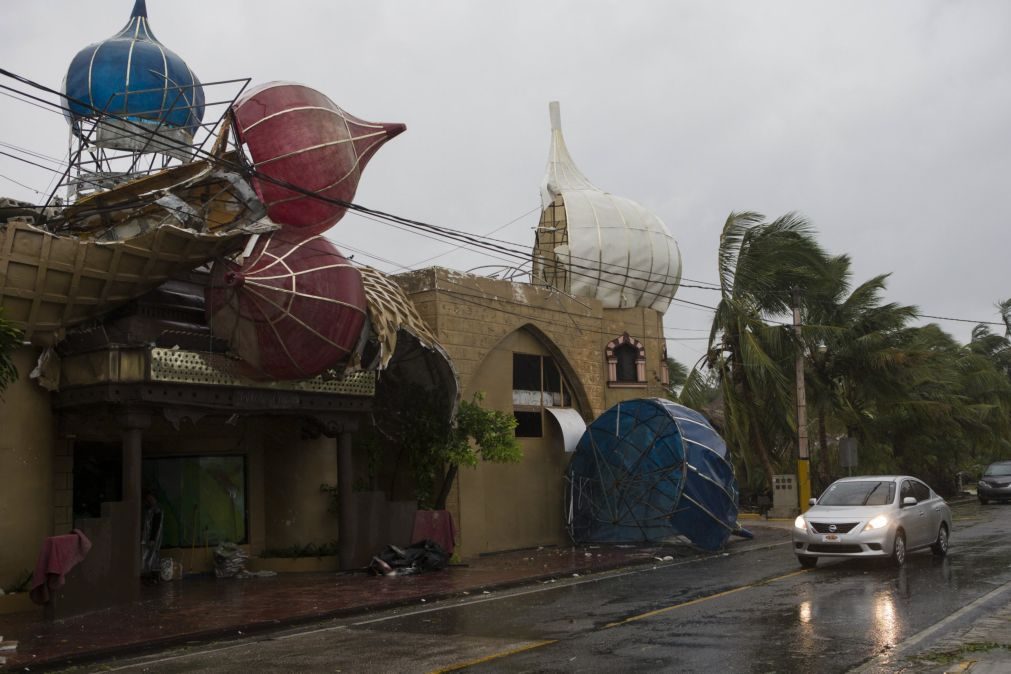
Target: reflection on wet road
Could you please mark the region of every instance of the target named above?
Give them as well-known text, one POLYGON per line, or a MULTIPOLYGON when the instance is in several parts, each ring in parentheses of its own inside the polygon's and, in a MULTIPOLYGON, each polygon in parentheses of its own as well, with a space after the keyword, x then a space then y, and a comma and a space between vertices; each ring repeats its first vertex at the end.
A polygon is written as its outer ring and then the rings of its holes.
POLYGON ((957 505, 949 558, 939 559, 926 552, 913 553, 900 571, 862 560, 822 561, 816 569, 799 571, 784 528, 754 527, 771 544, 765 548, 703 560, 578 579, 461 601, 439 603, 420 611, 383 614, 366 620, 346 621, 229 646, 226 657, 214 652, 189 652, 143 663, 144 671, 246 671, 250 669, 426 672, 431 671, 623 671, 844 672, 893 647, 1010 579, 1011 508, 957 505))

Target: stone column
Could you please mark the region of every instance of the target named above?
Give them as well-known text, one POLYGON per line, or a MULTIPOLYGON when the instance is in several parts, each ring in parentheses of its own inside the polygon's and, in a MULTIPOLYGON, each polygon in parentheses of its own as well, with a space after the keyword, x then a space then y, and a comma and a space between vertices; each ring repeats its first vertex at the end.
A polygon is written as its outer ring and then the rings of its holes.
POLYGON ((129 556, 129 563, 126 568, 131 570, 130 577, 139 578, 141 569, 141 523, 142 455, 142 445, 143 433, 150 425, 150 416, 147 412, 127 411, 120 415, 119 420, 122 431, 122 485, 123 501, 129 512, 128 524, 132 532, 130 549, 123 552, 129 556))
POLYGON ((328 414, 312 417, 309 421, 310 427, 325 436, 336 438, 337 465, 338 471, 337 485, 338 515, 338 562, 341 570, 351 570, 355 560, 355 526, 358 516, 353 489, 353 476, 352 433, 358 429, 357 419, 353 415, 339 414, 328 414))
POLYGON ((353 530, 356 517, 355 501, 353 493, 353 467, 351 434, 346 428, 342 428, 337 437, 339 526, 338 549, 339 565, 341 570, 348 570, 352 568, 354 556, 354 541, 353 530))

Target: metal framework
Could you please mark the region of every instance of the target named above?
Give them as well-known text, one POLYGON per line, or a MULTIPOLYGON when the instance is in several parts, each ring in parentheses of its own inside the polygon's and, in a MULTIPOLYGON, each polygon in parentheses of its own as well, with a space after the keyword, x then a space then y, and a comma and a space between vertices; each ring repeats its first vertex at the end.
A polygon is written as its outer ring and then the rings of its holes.
MULTIPOLYGON (((76 99, 72 103, 92 109, 93 117, 73 117, 69 139, 68 166, 48 197, 45 205, 51 204, 61 191, 65 189, 67 201, 72 202, 91 194, 109 190, 125 182, 208 156, 210 139, 220 137, 228 110, 249 85, 250 78, 239 78, 178 87, 176 99, 167 102, 162 110, 143 111, 149 115, 193 108, 179 104, 193 98, 184 94, 187 90, 199 86, 206 90, 217 87, 219 99, 204 103, 202 108, 221 110, 212 121, 201 123, 190 142, 175 129, 133 116, 128 117, 108 112, 114 99, 122 94, 115 94, 100 108, 76 99)), ((69 101, 65 101, 64 112, 70 113, 69 101)), ((140 90, 130 94, 143 94, 150 90, 140 90)))

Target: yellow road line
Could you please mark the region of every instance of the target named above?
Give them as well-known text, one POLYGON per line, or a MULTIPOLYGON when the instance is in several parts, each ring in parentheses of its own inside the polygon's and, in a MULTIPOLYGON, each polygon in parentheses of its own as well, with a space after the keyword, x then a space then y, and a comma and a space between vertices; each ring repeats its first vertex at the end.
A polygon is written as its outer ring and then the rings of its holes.
POLYGON ((667 607, 647 612, 605 625, 605 629, 622 625, 672 611, 673 610, 701 603, 736 593, 741 591, 758 587, 777 581, 792 577, 803 573, 807 573, 809 570, 800 570, 760 582, 739 587, 667 607))
POLYGON ((547 640, 535 642, 529 644, 468 661, 437 670, 433 670, 430 674, 441 674, 460 670, 469 667, 534 649, 551 644, 556 643, 556 640, 547 640))

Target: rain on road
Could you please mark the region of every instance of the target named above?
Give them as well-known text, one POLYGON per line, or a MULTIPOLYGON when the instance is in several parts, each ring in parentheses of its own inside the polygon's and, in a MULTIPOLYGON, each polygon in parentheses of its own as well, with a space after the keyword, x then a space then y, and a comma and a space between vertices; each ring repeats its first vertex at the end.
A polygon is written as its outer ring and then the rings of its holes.
POLYGON ((106 671, 191 672, 301 671, 398 672, 468 671, 477 672, 622 671, 845 672, 902 642, 1011 579, 1010 506, 980 506, 974 503, 955 506, 950 555, 945 559, 934 558, 929 551, 914 553, 900 571, 875 562, 822 560, 816 570, 800 571, 784 530, 755 527, 770 544, 741 552, 536 585, 512 591, 435 602, 418 609, 401 609, 365 618, 337 620, 237 642, 214 644, 103 664, 106 671))

